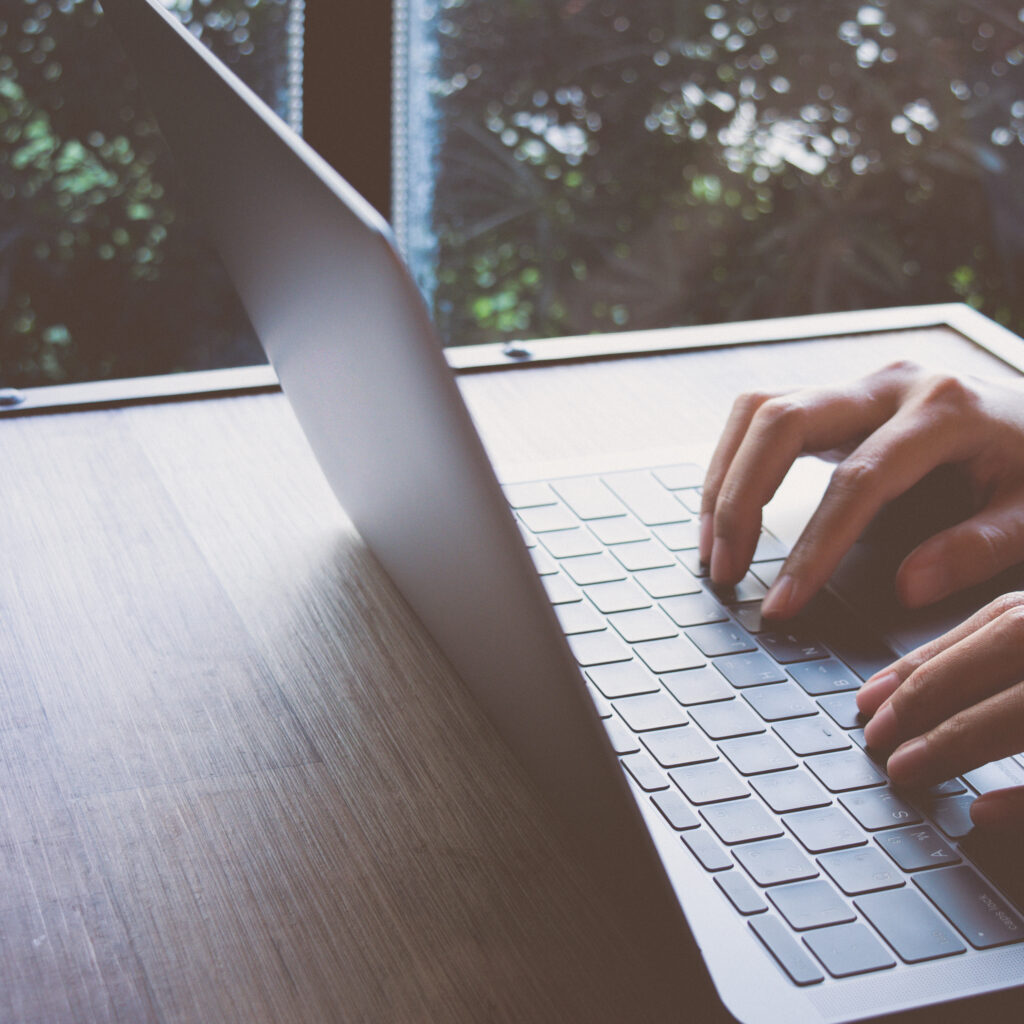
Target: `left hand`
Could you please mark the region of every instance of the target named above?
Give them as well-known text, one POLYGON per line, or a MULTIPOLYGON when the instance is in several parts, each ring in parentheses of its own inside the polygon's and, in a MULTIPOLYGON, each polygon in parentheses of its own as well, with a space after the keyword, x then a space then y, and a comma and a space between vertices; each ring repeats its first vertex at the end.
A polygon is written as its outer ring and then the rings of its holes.
MULTIPOLYGON (((902 658, 867 681, 858 694, 856 703, 863 714, 872 716, 863 733, 870 749, 889 754, 887 769, 894 784, 915 787, 931 785, 1003 757, 1024 751, 1024 591, 999 597, 956 628, 902 658)), ((999 790, 977 797, 971 808, 972 821, 980 827, 1024 830, 1024 786, 999 790)))

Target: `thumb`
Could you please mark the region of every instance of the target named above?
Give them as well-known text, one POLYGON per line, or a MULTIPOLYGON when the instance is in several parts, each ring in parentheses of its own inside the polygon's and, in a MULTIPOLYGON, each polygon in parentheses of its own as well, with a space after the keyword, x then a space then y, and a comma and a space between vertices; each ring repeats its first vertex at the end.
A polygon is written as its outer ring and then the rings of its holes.
POLYGON ((1024 502, 1021 495, 1014 494, 1013 499, 991 504, 974 516, 933 536, 913 550, 904 560, 897 573, 896 584, 901 601, 908 607, 915 608, 934 602, 952 593, 989 579, 1004 569, 1024 560, 1024 502))

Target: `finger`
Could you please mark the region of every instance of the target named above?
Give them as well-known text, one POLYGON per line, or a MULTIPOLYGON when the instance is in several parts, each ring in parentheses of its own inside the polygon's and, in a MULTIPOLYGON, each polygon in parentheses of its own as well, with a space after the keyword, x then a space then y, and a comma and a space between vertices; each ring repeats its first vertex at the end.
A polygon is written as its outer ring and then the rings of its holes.
POLYGON ((931 603, 959 590, 989 579, 1004 569, 1024 560, 1024 496, 1015 491, 1003 496, 969 519, 928 539, 907 556, 897 573, 897 590, 901 600, 906 606, 914 608, 931 603))
POLYGON ((891 384, 884 399, 880 400, 871 378, 841 389, 809 389, 767 399, 756 408, 723 476, 707 506, 713 515, 710 570, 715 583, 735 583, 745 572, 760 532, 761 510, 772 497, 799 454, 834 448, 853 438, 860 438, 877 429, 898 407, 898 395, 891 384))
POLYGON ((874 431, 856 451, 835 470, 826 492, 794 547, 761 610, 768 617, 788 617, 796 613, 829 578, 839 562, 884 504, 916 484, 930 471, 960 450, 962 442, 956 418, 938 415, 919 405, 906 405, 874 431))
POLYGON ((1024 786, 1001 789, 981 795, 971 804, 970 811, 972 821, 977 827, 1003 832, 1024 832, 1024 786))
POLYGON ((761 392, 751 392, 740 396, 735 400, 708 467, 703 486, 701 506, 699 552, 701 562, 710 563, 713 537, 713 515, 719 492, 724 478, 757 410, 768 400, 776 397, 781 393, 761 392))
POLYGON ((1024 683, 1019 683, 955 715, 928 732, 903 744, 888 759, 887 770, 893 782, 898 786, 919 787, 938 783, 997 759, 1020 752, 1024 743, 1024 683))
POLYGON ((958 643, 1006 612, 1024 606, 1024 592, 1012 592, 1004 595, 988 604, 953 629, 911 651, 886 668, 870 677, 858 692, 856 699, 858 708, 864 715, 873 716, 882 704, 913 672, 939 654, 958 643))
POLYGON ((1018 682, 1024 675, 1024 607, 1018 607, 994 619, 921 665, 902 683, 882 705, 865 728, 865 741, 873 750, 890 751, 902 742, 936 727, 945 720, 1018 682))

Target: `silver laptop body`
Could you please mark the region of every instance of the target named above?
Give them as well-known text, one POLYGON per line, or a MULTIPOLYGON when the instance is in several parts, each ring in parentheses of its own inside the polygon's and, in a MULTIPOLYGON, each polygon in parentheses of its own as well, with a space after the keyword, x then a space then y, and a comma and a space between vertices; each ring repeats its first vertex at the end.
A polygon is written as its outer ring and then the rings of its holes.
POLYGON ((103 5, 133 64, 186 182, 331 487, 366 542, 552 806, 625 931, 657 952, 665 980, 664 1007, 677 1019, 707 1019, 699 992, 709 979, 723 1006, 740 1021, 838 1021, 872 1016, 1005 987, 1024 977, 1024 945, 1006 946, 981 959, 964 957, 801 987, 784 974, 642 792, 627 784, 444 358, 422 299, 395 248, 388 226, 357 193, 154 0, 104 0, 103 5))

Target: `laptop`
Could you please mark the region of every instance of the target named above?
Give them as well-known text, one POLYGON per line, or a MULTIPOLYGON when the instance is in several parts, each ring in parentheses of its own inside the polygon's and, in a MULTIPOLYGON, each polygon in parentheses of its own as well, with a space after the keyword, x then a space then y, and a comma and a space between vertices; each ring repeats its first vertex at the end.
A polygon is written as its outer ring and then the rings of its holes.
POLYGON ((701 471, 688 463, 499 485, 454 382, 423 302, 380 215, 154 0, 104 0, 104 9, 134 66, 173 155, 328 481, 361 535, 548 801, 626 941, 642 942, 665 978, 664 1019, 828 1022, 868 1018, 1005 990, 1024 980, 1024 918, 964 844, 966 807, 977 784, 957 779, 918 799, 895 793, 862 748, 852 696, 861 680, 893 656, 846 612, 820 616, 821 635, 775 633, 760 624, 756 602, 786 551, 768 532, 746 582, 730 595, 710 590, 695 557, 692 520, 701 471))

